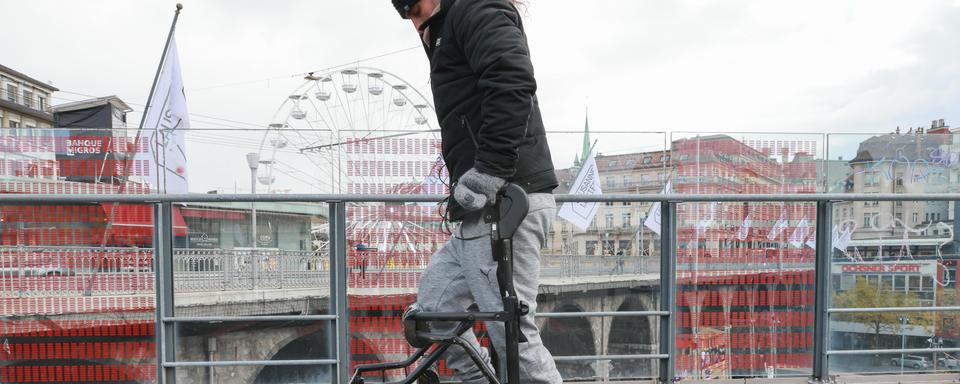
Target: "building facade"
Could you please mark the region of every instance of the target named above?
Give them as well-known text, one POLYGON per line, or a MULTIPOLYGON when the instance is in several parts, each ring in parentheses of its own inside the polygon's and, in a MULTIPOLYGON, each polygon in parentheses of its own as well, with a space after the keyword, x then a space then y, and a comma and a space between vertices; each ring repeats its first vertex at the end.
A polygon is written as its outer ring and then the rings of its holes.
POLYGON ((33 78, 27 75, 0 64, 0 127, 14 129, 23 129, 25 133, 34 128, 49 128, 53 126, 53 117, 49 110, 52 94, 60 90, 51 85, 33 78))

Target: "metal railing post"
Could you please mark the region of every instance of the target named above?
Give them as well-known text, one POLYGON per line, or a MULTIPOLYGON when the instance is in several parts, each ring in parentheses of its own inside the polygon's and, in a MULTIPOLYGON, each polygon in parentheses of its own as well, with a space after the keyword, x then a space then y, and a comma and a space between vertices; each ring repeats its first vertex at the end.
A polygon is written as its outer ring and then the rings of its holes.
POLYGON ((165 317, 174 317, 173 260, 172 205, 168 202, 154 204, 154 260, 156 301, 155 306, 156 319, 155 326, 155 342, 157 350, 157 367, 158 383, 171 384, 176 383, 176 372, 175 368, 163 366, 165 363, 174 362, 176 358, 176 324, 164 322, 165 317))
POLYGON ((817 206, 816 229, 816 242, 814 292, 815 296, 813 348, 813 370, 812 375, 813 379, 822 382, 829 379, 829 357, 827 353, 829 346, 829 314, 830 272, 833 247, 832 216, 833 203, 828 201, 818 201, 817 206))
POLYGON ((668 316, 660 316, 659 321, 659 354, 668 356, 659 360, 659 382, 664 383, 671 383, 675 375, 676 359, 675 353, 676 315, 676 229, 677 203, 665 201, 661 203, 661 236, 660 243, 661 249, 660 272, 660 311, 670 312, 668 316))
POLYGON ((329 314, 337 316, 331 325, 327 339, 331 341, 329 355, 336 358, 337 362, 336 367, 331 374, 331 383, 337 384, 346 382, 350 377, 349 334, 349 319, 347 297, 347 281, 348 275, 346 263, 347 258, 346 247, 346 220, 345 203, 337 201, 338 202, 329 202, 329 251, 330 281, 329 314))

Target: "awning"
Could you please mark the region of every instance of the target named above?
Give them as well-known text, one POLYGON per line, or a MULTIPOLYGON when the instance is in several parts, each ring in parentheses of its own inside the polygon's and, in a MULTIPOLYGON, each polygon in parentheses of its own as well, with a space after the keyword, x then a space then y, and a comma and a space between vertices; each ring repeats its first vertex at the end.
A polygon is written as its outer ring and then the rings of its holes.
POLYGON ((203 208, 181 208, 182 216, 201 219, 222 220, 233 220, 240 221, 248 219, 246 213, 234 210, 211 209, 203 208))
MULTIPOLYGON (((100 205, 103 207, 106 220, 114 219, 111 228, 111 236, 123 236, 130 237, 151 238, 153 233, 154 224, 153 217, 153 205, 104 203, 100 205)), ((187 236, 187 227, 184 219, 179 207, 173 206, 173 230, 174 236, 187 236)))

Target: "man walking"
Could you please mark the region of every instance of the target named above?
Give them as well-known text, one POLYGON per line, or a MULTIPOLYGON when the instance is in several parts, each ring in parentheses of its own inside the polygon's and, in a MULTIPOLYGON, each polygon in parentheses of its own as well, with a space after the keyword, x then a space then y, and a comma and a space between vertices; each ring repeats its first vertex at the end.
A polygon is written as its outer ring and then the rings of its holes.
MULTIPOLYGON (((448 219, 459 223, 448 242, 432 257, 421 279, 417 304, 425 311, 459 312, 476 303, 481 311, 495 312, 503 309, 489 237, 490 227, 481 217, 482 209, 495 203, 498 191, 508 182, 521 186, 528 194, 531 209, 514 236, 514 282, 519 299, 529 305, 531 311, 521 319, 520 327, 528 342, 520 344, 520 376, 523 383, 562 383, 551 355, 544 346, 534 321, 540 269, 539 254, 555 215, 556 207, 552 191, 558 185, 536 96, 537 87, 521 18, 513 0, 391 0, 402 18, 411 20, 420 35, 430 62, 431 83, 442 136, 442 153, 452 181, 452 195, 447 208, 448 219)), ((466 354, 456 347, 447 351, 446 362, 465 383, 483 383, 487 380, 466 354)), ((488 322, 487 327, 501 367, 505 367, 504 323, 488 322)), ((491 361, 488 352, 481 348, 471 331, 465 336, 486 361, 491 361)))

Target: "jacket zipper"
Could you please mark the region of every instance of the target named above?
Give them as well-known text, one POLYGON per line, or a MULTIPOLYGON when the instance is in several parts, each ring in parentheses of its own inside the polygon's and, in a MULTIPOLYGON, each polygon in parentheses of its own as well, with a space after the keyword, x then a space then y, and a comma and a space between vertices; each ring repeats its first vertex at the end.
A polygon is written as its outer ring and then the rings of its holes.
POLYGON ((479 144, 477 138, 476 138, 468 121, 467 120, 465 115, 461 115, 461 121, 462 127, 466 129, 468 132, 471 139, 474 144, 475 148, 475 156, 477 151, 479 151, 479 144))

